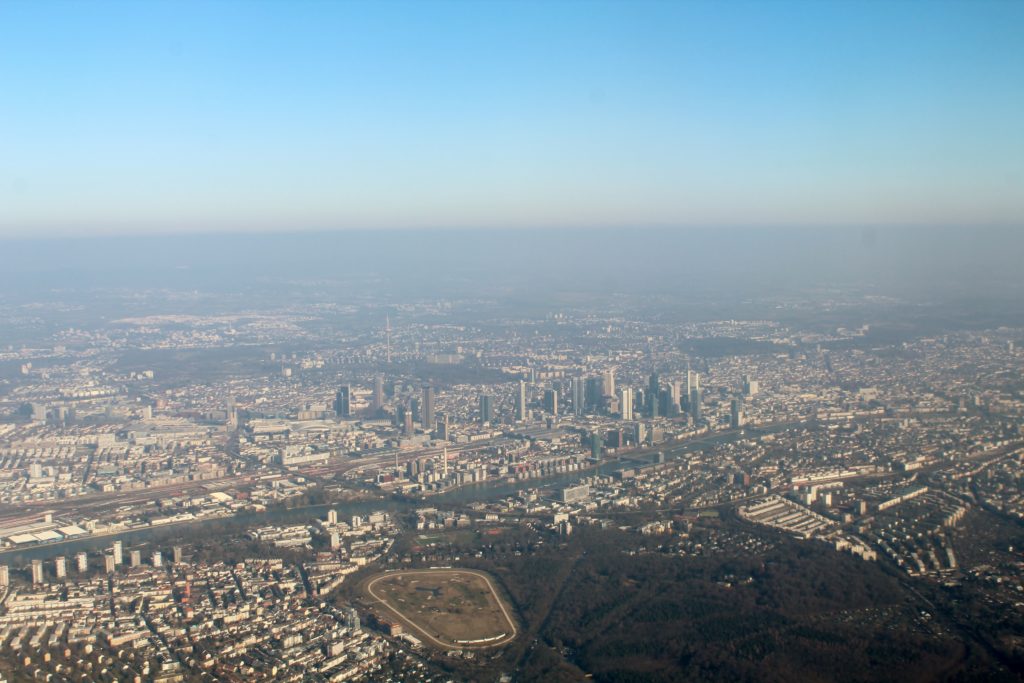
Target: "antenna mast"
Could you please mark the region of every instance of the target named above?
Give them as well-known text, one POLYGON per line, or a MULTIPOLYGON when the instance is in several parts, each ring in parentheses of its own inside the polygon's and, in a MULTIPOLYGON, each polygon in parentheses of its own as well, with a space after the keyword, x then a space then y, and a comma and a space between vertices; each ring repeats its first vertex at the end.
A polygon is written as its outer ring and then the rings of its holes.
POLYGON ((387 363, 391 364, 391 331, 389 314, 386 314, 386 359, 387 363))

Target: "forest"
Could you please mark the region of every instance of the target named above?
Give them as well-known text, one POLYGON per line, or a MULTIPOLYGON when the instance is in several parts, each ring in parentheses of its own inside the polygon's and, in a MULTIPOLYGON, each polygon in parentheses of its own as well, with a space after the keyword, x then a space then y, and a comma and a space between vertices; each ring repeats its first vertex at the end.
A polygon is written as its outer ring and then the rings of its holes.
POLYGON ((532 552, 479 558, 465 563, 492 572, 501 580, 526 626, 525 635, 492 663, 496 671, 514 670, 524 680, 571 681, 590 675, 595 680, 619 683, 700 680, 726 681, 1021 680, 971 634, 887 567, 835 552, 825 545, 782 538, 764 555, 741 554, 682 558, 665 552, 635 552, 635 536, 615 529, 582 528, 564 543, 531 545, 532 552))

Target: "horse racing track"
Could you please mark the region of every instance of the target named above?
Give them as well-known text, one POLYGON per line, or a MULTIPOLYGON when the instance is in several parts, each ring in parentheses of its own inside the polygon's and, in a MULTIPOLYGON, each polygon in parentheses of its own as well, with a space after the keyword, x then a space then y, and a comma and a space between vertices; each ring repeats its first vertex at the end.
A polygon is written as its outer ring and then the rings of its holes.
POLYGON ((396 620, 407 630, 431 645, 445 649, 488 648, 508 643, 518 635, 515 620, 488 575, 480 571, 457 569, 397 570, 373 577, 365 585, 366 594, 380 607, 384 617, 396 620))

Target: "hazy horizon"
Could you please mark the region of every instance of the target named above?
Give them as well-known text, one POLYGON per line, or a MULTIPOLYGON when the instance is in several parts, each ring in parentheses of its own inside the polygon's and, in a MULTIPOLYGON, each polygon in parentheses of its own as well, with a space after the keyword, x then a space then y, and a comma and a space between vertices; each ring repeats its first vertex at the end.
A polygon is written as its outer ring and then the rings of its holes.
POLYGON ((797 293, 828 287, 853 288, 882 295, 976 298, 986 301, 1012 300, 1020 294, 1018 255, 1024 250, 1024 232, 1008 229, 899 228, 887 230, 870 229, 748 228, 663 229, 350 230, 346 231, 153 235, 3 239, 8 265, 0 276, 7 296, 53 289, 128 286, 140 289, 157 286, 213 288, 233 291, 244 285, 320 280, 339 282, 372 277, 401 293, 418 296, 473 291, 490 294, 507 288, 540 296, 574 291, 592 293, 636 292, 675 293, 684 297, 719 290, 746 296, 797 293))

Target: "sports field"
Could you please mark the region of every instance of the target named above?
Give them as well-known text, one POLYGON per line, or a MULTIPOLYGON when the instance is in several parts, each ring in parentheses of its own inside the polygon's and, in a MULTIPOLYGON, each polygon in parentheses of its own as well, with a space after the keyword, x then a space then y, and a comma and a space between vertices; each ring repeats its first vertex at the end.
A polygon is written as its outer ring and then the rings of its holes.
POLYGON ((447 649, 482 648, 505 644, 518 635, 514 620, 491 580, 485 573, 472 570, 453 569, 400 570, 369 579, 366 585, 366 592, 389 616, 398 618, 408 631, 428 644, 447 649))

